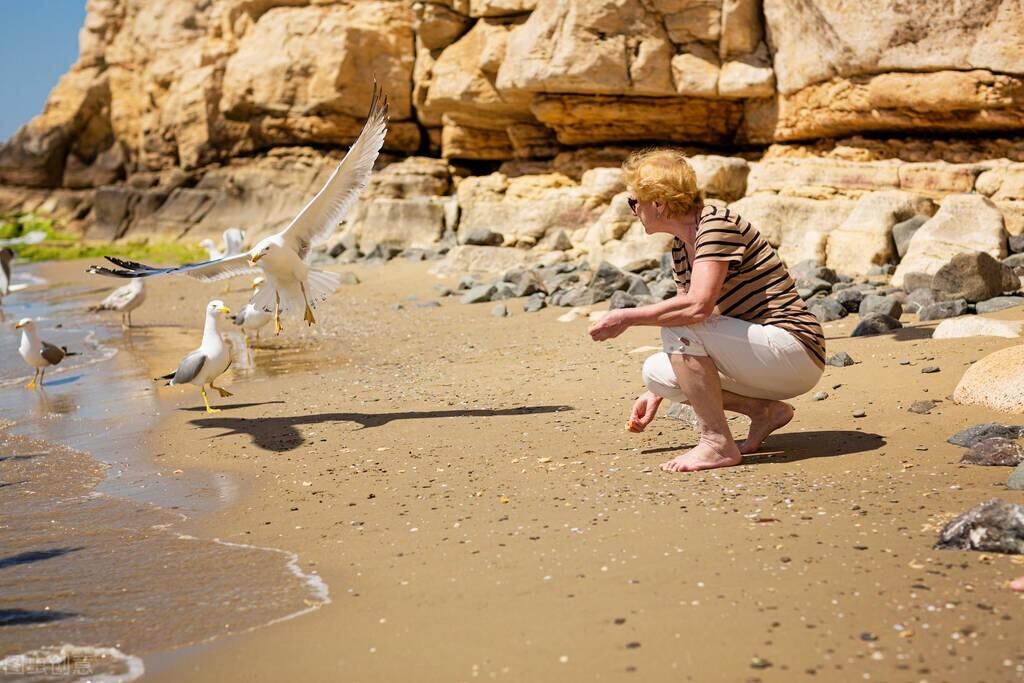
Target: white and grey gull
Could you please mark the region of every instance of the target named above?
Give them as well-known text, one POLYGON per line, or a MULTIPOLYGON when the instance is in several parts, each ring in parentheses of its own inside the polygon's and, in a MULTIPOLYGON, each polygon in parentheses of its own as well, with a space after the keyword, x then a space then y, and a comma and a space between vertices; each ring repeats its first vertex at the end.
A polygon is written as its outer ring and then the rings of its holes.
POLYGON ((368 119, 358 137, 323 187, 283 231, 260 240, 252 249, 239 255, 171 268, 157 268, 112 257, 105 258, 119 268, 91 266, 89 272, 113 277, 134 278, 183 273, 202 281, 213 281, 251 272, 258 265, 267 282, 252 296, 251 304, 260 310, 274 313, 275 333, 282 331, 281 317, 300 316, 311 326, 317 321, 312 310, 341 284, 337 273, 311 268, 306 262, 313 245, 329 238, 368 184, 374 164, 383 145, 387 130, 388 102, 375 85, 368 119))
POLYGON ((67 347, 60 347, 39 339, 36 322, 31 318, 24 318, 15 325, 15 329, 22 329, 22 334, 19 349, 19 353, 28 365, 34 368, 33 378, 25 387, 33 390, 38 386, 42 387, 44 373, 47 368, 57 365, 67 357, 79 354, 68 351, 67 347))
POLYGON ((231 352, 221 337, 218 327, 218 321, 222 314, 229 314, 230 310, 218 299, 209 302, 206 308, 205 321, 202 340, 198 348, 186 354, 174 371, 159 378, 169 380, 168 385, 192 384, 199 387, 207 413, 220 412, 211 406, 206 390, 207 385, 219 392, 221 397, 229 397, 234 394, 213 383, 228 369, 231 363, 231 352))

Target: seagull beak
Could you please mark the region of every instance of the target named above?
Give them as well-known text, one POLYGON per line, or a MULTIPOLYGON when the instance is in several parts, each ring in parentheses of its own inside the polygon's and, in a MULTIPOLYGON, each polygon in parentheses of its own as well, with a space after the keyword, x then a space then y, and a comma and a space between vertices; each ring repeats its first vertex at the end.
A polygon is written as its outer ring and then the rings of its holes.
POLYGON ((251 256, 249 260, 249 264, 252 265, 256 265, 258 261, 262 258, 262 254, 261 253, 257 253, 257 254, 251 256))
POLYGON ((221 313, 228 314, 232 313, 231 312, 229 308, 225 306, 223 306, 218 309, 221 313))
POLYGON ((13 326, 16 328, 14 329, 19 329, 23 327, 23 324, 20 322, 13 326))

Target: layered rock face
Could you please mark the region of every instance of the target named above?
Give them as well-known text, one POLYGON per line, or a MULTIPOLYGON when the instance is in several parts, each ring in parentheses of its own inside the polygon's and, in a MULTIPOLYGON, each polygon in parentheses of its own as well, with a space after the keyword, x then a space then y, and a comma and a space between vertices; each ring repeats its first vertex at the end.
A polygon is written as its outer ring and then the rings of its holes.
POLYGON ((79 61, 54 89, 44 111, 0 149, 0 205, 4 208, 58 208, 89 236, 209 234, 240 223, 253 234, 280 227, 307 199, 361 128, 375 77, 391 100, 392 119, 379 177, 341 231, 367 252, 378 244, 396 248, 462 241, 474 230, 493 230, 505 247, 564 253, 623 266, 648 261, 663 244, 647 238, 626 208, 618 165, 632 146, 671 142, 691 150, 705 195, 750 217, 789 262, 812 259, 844 272, 859 273, 906 258, 896 278, 932 273, 959 248, 1006 255, 1006 236, 1024 233, 1024 9, 1018 0, 868 0, 855 6, 840 0, 173 0, 89 0, 79 61), (909 220, 920 230, 897 246, 892 231, 909 220))

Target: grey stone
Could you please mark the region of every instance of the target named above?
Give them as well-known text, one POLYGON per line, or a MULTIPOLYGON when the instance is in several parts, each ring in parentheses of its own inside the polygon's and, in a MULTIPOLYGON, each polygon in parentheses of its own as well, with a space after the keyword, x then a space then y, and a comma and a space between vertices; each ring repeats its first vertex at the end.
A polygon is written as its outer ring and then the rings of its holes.
POLYGON ((979 301, 976 306, 977 313, 982 314, 989 313, 1014 307, 1024 305, 1024 297, 1018 296, 999 296, 983 301, 979 301))
POLYGON ((876 335, 902 328, 902 324, 894 318, 883 314, 873 313, 863 317, 851 334, 852 337, 871 336, 876 335))
POLYGON ((861 302, 864 297, 864 293, 858 289, 850 287, 843 289, 834 293, 833 298, 841 304, 850 313, 858 312, 861 302))
POLYGON ((926 288, 931 289, 933 279, 933 275, 919 272, 906 273, 903 279, 903 286, 908 291, 913 291, 926 288))
POLYGON ((981 504, 952 520, 941 531, 935 549, 956 549, 1013 554, 1024 554, 1024 506, 1009 503, 996 499, 981 504))
POLYGON ((541 274, 536 269, 515 269, 504 274, 503 281, 512 285, 514 296, 517 297, 529 296, 537 292, 547 293, 547 286, 541 274))
POLYGON ((663 279, 657 281, 650 288, 651 296, 657 300, 665 300, 676 296, 678 291, 676 283, 671 279, 663 279))
POLYGON ((831 322, 846 317, 849 313, 845 306, 835 299, 831 297, 823 297, 810 301, 808 307, 813 315, 821 322, 831 322))
POLYGON ((826 391, 819 391, 812 395, 812 400, 817 401, 821 401, 827 399, 829 395, 826 391))
POLYGON ((937 404, 937 402, 932 400, 922 400, 920 401, 914 401, 908 409, 909 412, 920 414, 928 414, 937 404))
POLYGON ((947 439, 948 443, 969 448, 978 442, 987 438, 996 437, 1011 439, 1017 439, 1024 435, 1024 425, 1005 425, 997 423, 983 423, 963 429, 947 439))
POLYGON ((401 253, 401 249, 380 244, 378 244, 364 256, 366 261, 389 261, 395 258, 401 253))
POLYGON ((634 308, 639 304, 636 297, 624 291, 615 291, 609 301, 609 309, 634 308))
POLYGON ((859 313, 862 318, 873 315, 882 315, 897 319, 902 315, 903 311, 901 303, 892 295, 867 294, 863 298, 858 309, 859 313))
POLYGON ((972 464, 990 466, 1007 466, 1014 467, 1024 462, 1024 449, 1016 441, 1002 437, 990 437, 977 442, 965 453, 960 462, 966 464, 972 464))
POLYGON ((631 276, 608 262, 602 262, 594 273, 589 284, 585 287, 574 288, 558 299, 558 306, 582 306, 591 305, 609 299, 615 291, 625 291, 631 285, 631 276))
POLYGON ((853 418, 861 418, 866 417, 867 413, 864 409, 855 409, 852 413, 853 418))
POLYGON ((916 215, 909 219, 898 223, 893 226, 892 233, 898 256, 902 259, 906 253, 911 239, 916 231, 931 217, 924 215, 916 215))
POLYGON ((790 274, 795 280, 802 279, 821 279, 832 285, 837 281, 837 276, 834 270, 819 264, 813 260, 806 260, 797 263, 789 269, 790 274))
POLYGON ((493 284, 485 284, 475 286, 468 290, 460 299, 460 303, 465 304, 470 304, 488 302, 497 290, 497 287, 493 284))
POLYGON ((507 282, 494 282, 495 290, 491 296, 489 301, 497 301, 515 298, 519 296, 517 293, 515 286, 507 282))
POLYGON ((441 285, 436 285, 434 288, 435 292, 441 297, 448 297, 453 294, 453 290, 449 287, 441 285))
POLYGON ((1024 273, 1024 253, 1017 253, 1009 256, 1002 261, 1003 264, 1012 269, 1014 273, 1020 276, 1024 273))
POLYGON ((904 306, 905 312, 918 313, 925 307, 936 302, 933 293, 930 288, 918 288, 909 292, 904 302, 904 306))
POLYGON ((1019 235, 1013 235, 1009 236, 1008 241, 1009 251, 1014 254, 1024 253, 1024 234, 1019 235))
POLYGON ((651 292, 643 278, 634 275, 630 277, 630 283, 626 291, 626 293, 637 296, 647 296, 651 295, 651 292))
POLYGON ((854 286, 852 282, 846 281, 838 281, 832 285, 832 292, 836 293, 840 291, 848 289, 854 286))
POLYGON ((882 264, 880 265, 876 265, 869 267, 866 274, 869 276, 891 276, 895 271, 896 266, 892 264, 882 264))
POLYGON ((538 292, 529 296, 523 305, 524 312, 536 312, 546 308, 546 296, 542 293, 538 292))
POLYGON ((1007 484, 1008 488, 1015 490, 1024 490, 1024 464, 1020 464, 1016 468, 1009 478, 1007 484))
POLYGON ((501 234, 486 228, 475 228, 461 236, 461 244, 481 246, 499 246, 504 242, 504 238, 501 234))
POLYGON ((440 303, 436 301, 428 301, 422 303, 416 304, 416 308, 437 308, 442 307, 440 303))
POLYGON ((495 317, 508 317, 508 312, 507 307, 503 304, 497 304, 491 309, 490 314, 495 317))
POLYGON ((961 299, 950 301, 942 301, 923 306, 918 313, 920 321, 938 320, 961 316, 968 312, 968 305, 966 300, 961 299))
POLYGON ((936 298, 940 300, 949 300, 961 298, 973 303, 998 296, 1004 292, 1015 291, 1020 288, 1020 279, 1011 269, 985 252, 964 252, 955 256, 937 271, 932 281, 932 288, 936 293, 936 298))
POLYGON ((828 294, 832 292, 832 283, 822 279, 816 278, 802 278, 794 282, 798 290, 810 290, 812 295, 821 292, 828 294))
POLYGON ((853 365, 855 362, 853 358, 845 351, 841 351, 828 357, 826 363, 831 366, 838 367, 844 367, 853 365))
POLYGON ((940 368, 936 366, 926 366, 921 368, 920 372, 924 374, 932 374, 940 372, 940 368))
POLYGON ((456 287, 457 290, 469 290, 478 285, 477 281, 473 277, 469 276, 465 276, 461 278, 456 287))

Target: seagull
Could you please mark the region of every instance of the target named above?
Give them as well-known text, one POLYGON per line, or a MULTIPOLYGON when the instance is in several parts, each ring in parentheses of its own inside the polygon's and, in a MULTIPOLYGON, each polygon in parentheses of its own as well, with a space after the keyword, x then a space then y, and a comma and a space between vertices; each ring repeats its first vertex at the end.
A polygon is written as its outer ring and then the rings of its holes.
POLYGON ((200 246, 206 249, 208 253, 208 257, 210 261, 214 261, 222 259, 225 255, 219 249, 212 239, 207 238, 200 241, 200 246))
POLYGON ((15 325, 15 329, 22 329, 22 334, 19 351, 25 362, 35 369, 32 381, 25 387, 33 390, 37 385, 42 386, 43 375, 46 368, 57 365, 66 357, 78 355, 74 352, 69 352, 66 347, 59 347, 39 339, 35 321, 30 318, 24 318, 15 325))
MULTIPOLYGON (((256 344, 258 344, 260 331, 265 325, 269 323, 272 317, 270 312, 257 308, 251 301, 238 313, 231 318, 234 324, 240 326, 245 334, 247 344, 251 333, 255 333, 256 344)), ((253 280, 254 297, 258 294, 259 288, 265 281, 263 277, 258 277, 253 280)))
POLYGON ((175 371, 159 378, 169 380, 168 385, 191 384, 199 386, 208 414, 220 411, 211 407, 205 388, 207 384, 218 392, 221 397, 231 397, 232 393, 214 384, 215 380, 228 369, 231 362, 231 354, 220 335, 217 324, 221 314, 227 314, 231 311, 219 300, 211 300, 207 306, 204 330, 200 346, 185 356, 181 361, 175 371))
POLYGON ((131 328, 131 313, 142 305, 146 297, 146 293, 143 279, 133 279, 130 283, 115 290, 99 304, 89 308, 93 312, 111 310, 120 312, 122 319, 122 327, 126 329, 131 328))
POLYGON ((282 332, 281 316, 301 315, 310 327, 316 323, 312 308, 322 301, 340 285, 338 274, 310 268, 306 261, 313 245, 329 237, 366 187, 387 132, 388 104, 375 84, 369 115, 362 131, 324 186, 283 231, 265 238, 247 252, 238 255, 170 268, 157 268, 108 256, 107 260, 120 268, 92 266, 87 271, 95 274, 126 278, 136 278, 182 272, 203 281, 217 280, 247 273, 258 264, 266 281, 266 286, 259 289, 250 302, 259 310, 274 311, 275 333, 282 332))

